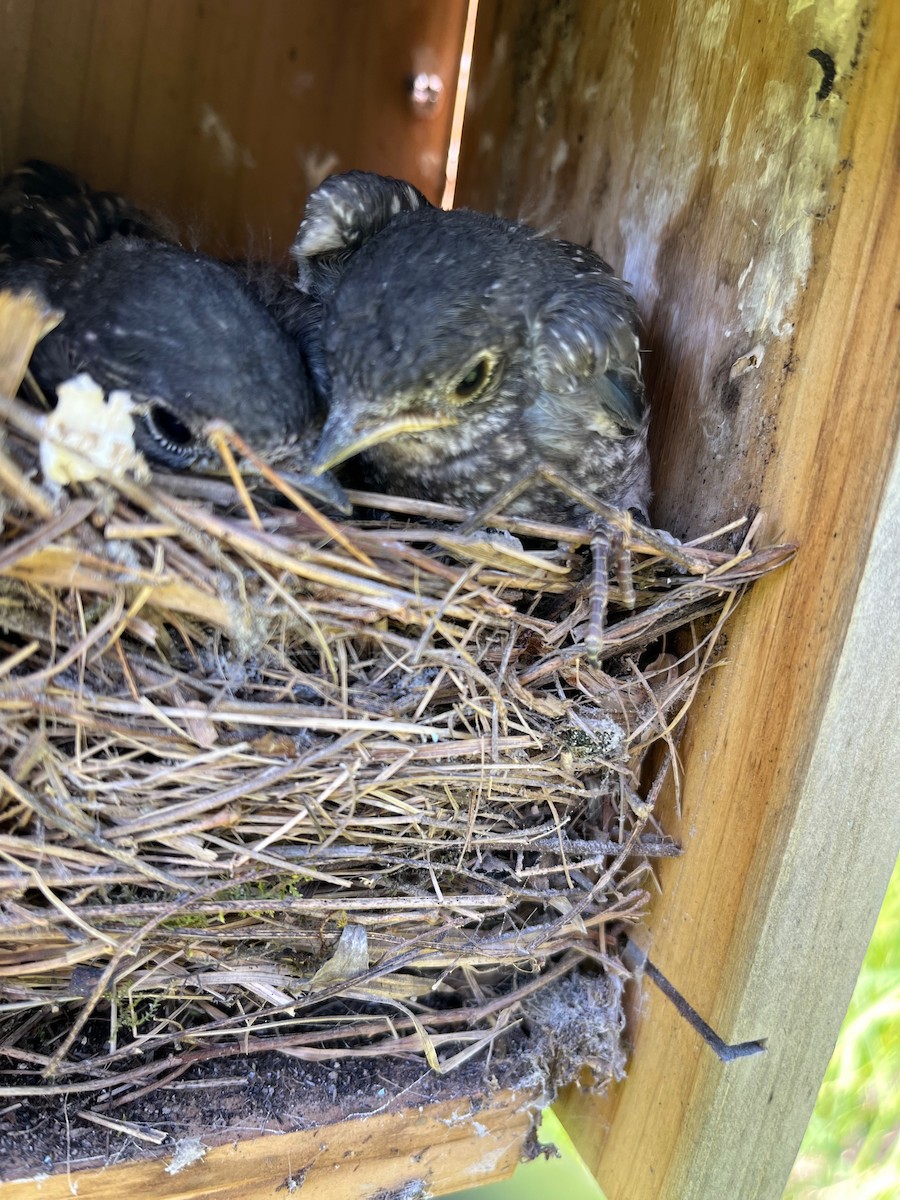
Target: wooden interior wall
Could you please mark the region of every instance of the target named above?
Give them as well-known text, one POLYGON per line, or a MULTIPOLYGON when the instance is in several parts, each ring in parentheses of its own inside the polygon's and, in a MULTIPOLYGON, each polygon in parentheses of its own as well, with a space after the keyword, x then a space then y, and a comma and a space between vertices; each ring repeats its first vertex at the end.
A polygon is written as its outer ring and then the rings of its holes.
POLYGON ((389 2, 313 0, 2 0, 0 7, 0 165, 5 171, 27 156, 41 156, 84 173, 96 187, 116 189, 173 217, 201 245, 216 252, 253 252, 281 255, 292 241, 307 192, 333 170, 372 169, 409 178, 437 202, 442 192, 467 0, 393 0, 389 2), (436 74, 444 85, 439 102, 427 114, 413 104, 407 82, 418 73, 436 74))
POLYGON ((646 324, 646 368, 652 392, 657 521, 680 534, 698 535, 759 504, 767 513, 767 533, 801 543, 793 566, 757 586, 731 624, 726 669, 714 672, 693 712, 682 748, 685 781, 680 818, 669 801, 662 820, 686 846, 684 858, 664 861, 646 940, 653 962, 726 1043, 764 1039, 766 1052, 724 1063, 649 981, 643 984, 629 1078, 604 1102, 570 1094, 560 1111, 610 1200, 780 1198, 815 1099, 900 842, 896 796, 897 562, 900 552, 897 457, 900 246, 897 161, 900 19, 896 2, 709 0, 480 0, 456 202, 519 217, 600 250, 633 283, 646 324))

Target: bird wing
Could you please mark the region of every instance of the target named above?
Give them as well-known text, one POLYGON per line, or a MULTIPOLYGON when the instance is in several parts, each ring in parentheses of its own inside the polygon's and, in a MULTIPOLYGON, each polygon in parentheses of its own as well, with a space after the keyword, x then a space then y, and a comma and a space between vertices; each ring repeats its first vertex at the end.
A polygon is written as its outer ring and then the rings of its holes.
POLYGON ((59 167, 38 159, 31 159, 7 174, 0 182, 0 260, 37 260, 55 263, 65 262, 116 236, 138 236, 151 240, 170 240, 157 221, 116 193, 94 191, 79 177, 59 167))
MULTIPOLYGON (((547 407, 570 406, 576 398, 589 427, 609 436, 622 436, 639 431, 646 424, 646 406, 639 351, 636 308, 626 284, 611 273, 604 262, 582 248, 573 246, 568 256, 577 266, 590 265, 592 269, 577 272, 542 305, 532 323, 533 357, 547 407)), ((566 252, 568 244, 558 243, 566 252)))
POLYGON ((353 171, 328 177, 308 198, 303 218, 291 250, 298 267, 297 284, 319 300, 332 291, 347 261, 362 244, 377 234, 398 214, 433 207, 424 195, 408 182, 368 172, 353 171))

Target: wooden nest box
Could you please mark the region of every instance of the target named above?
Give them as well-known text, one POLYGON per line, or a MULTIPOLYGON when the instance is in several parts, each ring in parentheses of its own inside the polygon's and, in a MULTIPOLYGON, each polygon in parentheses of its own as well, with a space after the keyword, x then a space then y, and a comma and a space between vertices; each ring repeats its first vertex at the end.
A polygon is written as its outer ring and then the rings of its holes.
MULTIPOLYGON (((798 543, 796 562, 748 595, 730 627, 726 668, 705 678, 679 751, 685 782, 664 821, 685 854, 659 861, 659 889, 633 951, 647 965, 631 986, 628 1077, 602 1098, 569 1088, 556 1109, 610 1200, 780 1197, 816 1097, 897 852, 895 679, 900 671, 900 470, 897 460, 900 244, 896 150, 900 101, 900 14, 895 3, 762 4, 596 0, 351 0, 336 6, 317 0, 9 0, 0 39, 0 169, 30 157, 49 159, 172 217, 211 253, 279 257, 293 237, 306 194, 331 172, 357 167, 410 179, 436 203, 455 182, 454 204, 502 213, 599 250, 633 286, 645 325, 646 369, 653 406, 654 522, 685 539, 761 509, 770 538, 798 543)), ((263 1197, 282 1189, 328 1198, 443 1194, 509 1174, 524 1151, 542 1095, 520 1084, 473 1097, 460 1079, 423 1102, 413 1070, 391 1100, 311 1129, 265 1134, 265 1089, 248 1092, 247 1113, 232 1112, 227 1137, 211 1126, 198 1159, 147 1156, 100 1170, 70 1170, 1 1181, 2 1197, 110 1195, 263 1197)), ((110 1163, 123 1129, 110 1122, 110 1163)), ((191 1118, 203 1128, 204 1093, 191 1118)))

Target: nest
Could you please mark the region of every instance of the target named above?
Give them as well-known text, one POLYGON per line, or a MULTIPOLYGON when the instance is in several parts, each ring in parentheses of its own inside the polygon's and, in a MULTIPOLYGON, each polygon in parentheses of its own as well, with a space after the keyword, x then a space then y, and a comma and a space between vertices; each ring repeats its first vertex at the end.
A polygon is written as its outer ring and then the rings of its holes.
POLYGON ((309 1061, 392 1055, 417 1056, 441 1072, 495 1047, 513 1030, 554 1021, 554 992, 576 976, 594 977, 617 1033, 623 967, 616 954, 622 931, 642 916, 653 860, 679 851, 654 814, 666 778, 678 785, 677 736, 727 616, 749 583, 790 558, 789 546, 753 552, 748 536, 734 552, 676 546, 617 512, 605 513, 630 552, 634 595, 613 579, 601 658, 586 655, 588 531, 494 516, 488 532, 465 532, 466 513, 450 507, 352 492, 352 501, 382 518, 332 523, 271 473, 253 493, 235 479, 103 477, 56 498, 36 482, 41 425, 33 410, 6 398, 0 475, 5 517, 0 552, 2 758, 0 762, 0 1055, 6 1059, 2 1096, 87 1093, 86 1100, 123 1104, 209 1060, 275 1050, 309 1061))

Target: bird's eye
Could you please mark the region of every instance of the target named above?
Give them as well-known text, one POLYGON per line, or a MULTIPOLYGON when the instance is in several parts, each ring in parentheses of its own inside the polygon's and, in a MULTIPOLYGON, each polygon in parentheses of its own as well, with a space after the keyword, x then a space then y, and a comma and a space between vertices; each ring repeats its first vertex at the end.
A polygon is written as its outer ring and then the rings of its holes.
POLYGON ((460 402, 469 402, 481 396, 492 379, 495 363, 493 357, 485 354, 479 357, 456 383, 450 398, 460 402))
POLYGON ((174 414, 169 408, 162 405, 157 404, 151 406, 145 415, 145 422, 151 435, 159 442, 163 443, 168 450, 175 452, 186 452, 194 440, 191 430, 181 421, 174 414))

